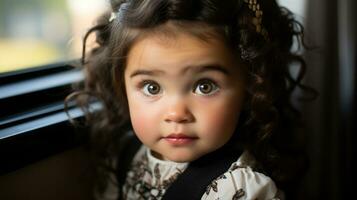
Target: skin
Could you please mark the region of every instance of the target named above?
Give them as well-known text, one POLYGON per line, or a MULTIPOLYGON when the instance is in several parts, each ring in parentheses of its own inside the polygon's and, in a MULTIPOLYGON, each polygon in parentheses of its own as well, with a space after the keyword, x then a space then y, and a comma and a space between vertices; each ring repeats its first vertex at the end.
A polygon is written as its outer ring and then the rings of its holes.
POLYGON ((179 30, 171 37, 158 34, 149 34, 134 43, 129 52, 124 76, 131 120, 134 131, 143 144, 150 148, 154 156, 160 159, 178 162, 187 162, 192 161, 223 146, 233 135, 239 116, 242 107, 244 82, 239 62, 234 58, 230 49, 218 37, 204 41, 188 33, 179 30), (182 134, 190 138, 186 140, 167 139, 170 134, 182 134))

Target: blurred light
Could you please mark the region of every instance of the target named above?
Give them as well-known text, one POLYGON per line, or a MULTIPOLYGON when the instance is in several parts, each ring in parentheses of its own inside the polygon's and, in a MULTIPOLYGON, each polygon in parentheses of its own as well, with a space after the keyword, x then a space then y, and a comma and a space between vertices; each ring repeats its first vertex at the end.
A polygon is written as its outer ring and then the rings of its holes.
POLYGON ((89 28, 93 26, 95 19, 105 11, 108 7, 108 1, 104 0, 63 0, 59 1, 51 0, 20 0, 7 2, 7 1, 0 0, 0 73, 27 68, 39 66, 79 58, 81 54, 83 36, 89 28))

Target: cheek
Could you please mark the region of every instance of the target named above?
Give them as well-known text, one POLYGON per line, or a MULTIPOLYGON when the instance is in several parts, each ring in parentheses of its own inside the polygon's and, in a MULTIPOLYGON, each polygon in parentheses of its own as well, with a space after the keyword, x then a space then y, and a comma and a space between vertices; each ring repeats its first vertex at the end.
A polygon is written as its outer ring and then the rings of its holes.
POLYGON ((131 102, 129 98, 129 107, 131 122, 134 130, 136 134, 139 138, 144 139, 149 136, 153 133, 157 132, 156 129, 156 124, 158 124, 157 120, 158 118, 154 116, 158 114, 156 113, 155 112, 155 108, 144 103, 134 100, 132 101, 131 102))
POLYGON ((238 101, 232 101, 227 101, 217 102, 206 107, 201 109, 201 120, 202 124, 202 128, 204 128, 203 133, 207 133, 207 137, 216 138, 226 137, 230 137, 235 129, 238 121, 240 110, 240 105, 238 101))
POLYGON ((149 118, 145 115, 140 112, 131 112, 130 116, 131 118, 131 122, 134 129, 135 133, 140 134, 142 133, 143 135, 144 130, 146 130, 151 129, 150 122, 150 118, 149 118))
POLYGON ((206 127, 207 132, 212 134, 212 138, 213 137, 224 135, 231 135, 233 132, 235 128, 237 119, 238 119, 238 114, 234 112, 234 115, 228 111, 222 110, 216 110, 216 112, 211 112, 211 114, 204 117, 207 129, 206 127))

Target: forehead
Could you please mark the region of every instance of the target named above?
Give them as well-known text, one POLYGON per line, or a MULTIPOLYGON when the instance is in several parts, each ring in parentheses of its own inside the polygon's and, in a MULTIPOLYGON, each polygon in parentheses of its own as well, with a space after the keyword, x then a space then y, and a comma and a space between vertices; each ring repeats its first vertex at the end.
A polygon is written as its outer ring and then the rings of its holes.
POLYGON ((228 67, 233 66, 235 62, 235 58, 230 48, 226 44, 225 40, 216 32, 212 29, 205 29, 197 30, 193 33, 182 28, 173 27, 173 24, 167 24, 159 30, 154 30, 142 35, 131 47, 127 59, 127 70, 134 68, 167 67, 173 69, 185 66, 205 64, 206 63, 211 64, 213 63, 228 67))

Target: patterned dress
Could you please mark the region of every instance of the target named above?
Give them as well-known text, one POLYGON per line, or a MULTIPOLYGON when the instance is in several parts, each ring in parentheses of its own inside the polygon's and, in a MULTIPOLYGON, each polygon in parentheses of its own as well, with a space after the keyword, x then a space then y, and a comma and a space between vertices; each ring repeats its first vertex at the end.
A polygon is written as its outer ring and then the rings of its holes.
MULTIPOLYGON (((234 162, 226 172, 215 179, 207 186, 206 190, 201 199, 204 200, 254 200, 279 199, 283 199, 283 195, 276 187, 273 180, 261 173, 253 171, 251 167, 254 163, 254 159, 246 150, 235 163, 234 162)), ((130 200, 160 200, 163 196, 168 188, 184 170, 188 167, 188 163, 178 163, 170 161, 165 161, 155 158, 145 146, 142 146, 133 160, 131 169, 127 174, 126 184, 123 187, 123 191, 125 199, 130 200)), ((109 185, 104 196, 97 198, 103 200, 113 200, 117 198, 117 190, 114 183, 109 185)))

